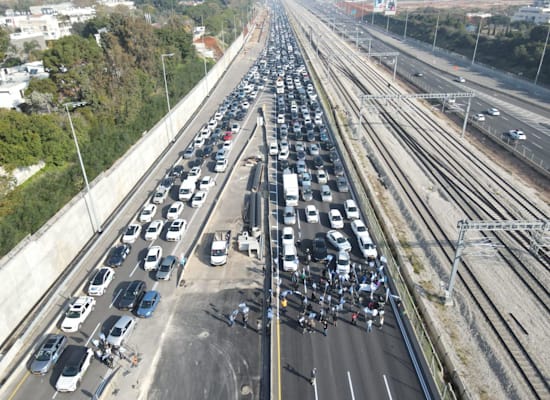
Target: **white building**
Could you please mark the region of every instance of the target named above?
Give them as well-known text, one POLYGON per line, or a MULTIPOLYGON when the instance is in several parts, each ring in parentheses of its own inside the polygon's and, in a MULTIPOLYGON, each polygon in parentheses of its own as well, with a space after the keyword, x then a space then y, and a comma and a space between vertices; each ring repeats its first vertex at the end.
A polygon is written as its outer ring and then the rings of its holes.
POLYGON ((536 24, 543 24, 550 23, 550 8, 548 4, 542 3, 535 3, 538 4, 545 5, 544 7, 532 6, 521 7, 512 17, 511 20, 512 22, 521 21, 530 22, 536 24))
POLYGON ((10 109, 17 108, 20 104, 24 103, 24 92, 32 78, 47 78, 49 75, 44 69, 42 61, 28 63, 15 67, 0 69, 0 108, 6 108, 10 109))

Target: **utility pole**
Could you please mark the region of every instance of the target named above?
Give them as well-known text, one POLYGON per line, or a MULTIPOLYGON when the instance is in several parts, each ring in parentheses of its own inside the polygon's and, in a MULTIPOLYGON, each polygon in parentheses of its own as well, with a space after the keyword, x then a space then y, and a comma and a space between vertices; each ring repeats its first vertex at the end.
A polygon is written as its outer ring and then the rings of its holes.
POLYGON ((536 75, 534 82, 535 86, 537 83, 538 79, 541 69, 545 55, 546 50, 549 39, 550 33, 550 25, 549 25, 546 38, 544 47, 542 52, 540 61, 536 75))
POLYGON ((472 58, 471 65, 473 65, 475 61, 476 54, 479 40, 482 24, 483 19, 481 18, 479 23, 477 36, 476 39, 474 50, 472 58))
POLYGON ((386 31, 387 33, 389 30, 389 15, 387 15, 386 31))
POLYGON ((433 43, 432 48, 432 52, 436 51, 435 50, 437 35, 439 23, 440 14, 438 13, 437 17, 436 26, 435 30, 433 43))
POLYGON ((409 9, 407 9, 406 14, 406 18, 405 25, 404 29, 403 40, 406 40, 407 29, 408 25, 409 9))

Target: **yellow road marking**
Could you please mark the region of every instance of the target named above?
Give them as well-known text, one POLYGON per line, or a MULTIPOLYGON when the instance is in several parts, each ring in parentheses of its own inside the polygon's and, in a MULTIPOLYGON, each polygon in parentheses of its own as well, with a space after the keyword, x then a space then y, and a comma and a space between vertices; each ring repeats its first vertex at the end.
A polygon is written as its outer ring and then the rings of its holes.
POLYGON ((8 399, 8 400, 12 400, 16 395, 22 385, 26 380, 29 376, 30 374, 29 370, 28 372, 27 370, 25 375, 17 385, 14 390, 13 392, 8 399))

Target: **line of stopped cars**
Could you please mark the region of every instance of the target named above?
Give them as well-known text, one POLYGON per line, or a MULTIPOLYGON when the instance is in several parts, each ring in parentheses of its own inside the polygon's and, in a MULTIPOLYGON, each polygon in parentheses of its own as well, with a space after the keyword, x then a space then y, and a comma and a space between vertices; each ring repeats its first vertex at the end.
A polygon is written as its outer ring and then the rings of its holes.
MULTIPOLYGON (((276 133, 267 143, 268 154, 277 159, 278 168, 281 172, 284 202, 283 217, 284 226, 281 232, 280 253, 283 271, 297 271, 300 263, 294 226, 299 222, 299 214, 303 212, 305 223, 320 226, 313 229, 314 235, 308 248, 314 261, 325 261, 340 274, 350 274, 350 256, 353 246, 345 232, 346 221, 348 221, 362 258, 369 260, 377 257, 377 249, 370 236, 366 225, 361 219, 360 211, 356 203, 351 197, 343 163, 325 125, 324 114, 296 43, 289 30, 283 23, 278 27, 276 22, 270 37, 268 47, 260 62, 261 67, 269 72, 274 84, 276 133), (327 231, 321 228, 325 214, 328 220, 327 231), (337 255, 329 254, 327 241, 336 251, 337 255), (334 187, 340 195, 333 194, 334 187), (334 199, 344 199, 338 202, 334 199)), ((301 243, 304 242, 304 228, 301 243)))
MULTIPOLYGON (((150 272, 150 276, 157 281, 169 281, 181 262, 175 255, 163 255, 163 247, 157 243, 163 238, 168 242, 180 242, 187 231, 187 220, 181 217, 188 204, 192 210, 203 206, 211 189, 216 185, 215 176, 202 174, 206 168, 215 173, 224 173, 228 167, 228 159, 235 139, 241 131, 241 123, 268 78, 266 74, 260 74, 257 61, 235 89, 226 97, 210 120, 204 125, 182 153, 182 157, 161 180, 150 200, 143 206, 133 222, 126 227, 119 242, 106 255, 103 264, 92 272, 85 294, 72 300, 63 314, 59 327, 63 333, 74 333, 79 331, 96 306, 96 298, 105 294, 115 278, 115 270, 122 267, 138 241, 142 245, 141 239, 152 244, 143 249, 145 254, 141 264, 144 270, 150 272), (184 161, 189 161, 189 171, 182 165, 184 161), (171 200, 170 205, 163 206, 171 200)), ((60 392, 71 392, 76 391, 96 354, 87 346, 70 344, 67 336, 63 334, 46 334, 29 361, 30 373, 38 375, 46 375, 61 361, 54 389, 60 392)), ((148 290, 146 280, 134 280, 127 283, 117 294, 113 304, 126 314, 116 316, 114 323, 103 338, 105 343, 112 347, 121 348, 136 328, 138 318, 152 317, 161 300, 161 293, 156 290, 148 290)))

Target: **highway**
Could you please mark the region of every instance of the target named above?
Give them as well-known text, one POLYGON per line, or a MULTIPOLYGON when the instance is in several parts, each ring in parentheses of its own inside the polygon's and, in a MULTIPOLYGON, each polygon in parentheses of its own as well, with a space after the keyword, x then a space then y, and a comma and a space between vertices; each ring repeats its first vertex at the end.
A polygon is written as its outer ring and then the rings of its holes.
MULTIPOLYGON (((152 318, 137 321, 137 327, 123 347, 127 356, 137 356, 137 366, 132 366, 129 360, 115 358, 115 368, 111 371, 97 359, 92 363, 76 393, 59 394, 54 387, 66 358, 64 354, 51 373, 45 376, 34 376, 20 369, 12 387, 9 400, 47 399, 54 398, 89 399, 114 371, 108 398, 127 399, 142 396, 146 398, 170 398, 171 390, 188 393, 187 398, 200 398, 204 392, 204 379, 197 379, 207 373, 210 381, 219 381, 227 377, 225 368, 216 369, 207 364, 207 372, 196 367, 196 362, 189 366, 189 371, 201 374, 197 377, 189 376, 197 386, 190 386, 179 374, 184 368, 179 358, 174 361, 179 368, 163 365, 171 360, 162 355, 175 349, 174 340, 202 341, 203 336, 175 334, 169 328, 189 321, 190 314, 181 304, 193 296, 185 297, 185 289, 193 285, 193 270, 206 268, 204 262, 194 263, 192 258, 186 266, 185 288, 177 287, 183 272, 181 268, 174 272, 171 281, 155 281, 155 272, 143 271, 143 260, 150 246, 159 245, 163 248, 163 255, 188 256, 198 241, 211 213, 211 209, 217 203, 234 165, 248 143, 257 115, 254 103, 244 120, 240 122, 242 129, 235 137, 229 157, 229 167, 226 173, 213 173, 214 158, 202 162, 202 175, 211 175, 217 184, 210 189, 203 207, 192 209, 187 202, 181 217, 187 221, 188 228, 180 242, 166 242, 165 235, 169 224, 165 225, 159 238, 153 241, 143 240, 147 224, 143 224, 142 233, 132 246, 132 250, 122 266, 115 269, 116 277, 103 296, 98 297, 95 309, 77 333, 67 334, 70 344, 92 347, 91 341, 98 338, 100 333, 107 334, 119 315, 131 315, 130 311, 119 311, 116 307, 121 292, 133 280, 145 280, 148 289, 160 291, 162 299, 152 318), (159 377, 154 378, 156 362, 159 377), (165 380, 170 378, 174 379, 168 386, 165 380), (169 396, 161 390, 170 388, 169 396)), ((45 327, 45 332, 58 332, 62 313, 70 298, 86 293, 90 271, 103 264, 112 247, 117 245, 128 224, 135 222, 143 205, 149 203, 157 185, 175 163, 184 165, 185 173, 198 164, 197 155, 189 160, 182 159, 182 154, 198 131, 211 118, 226 95, 233 90, 253 63, 262 47, 256 34, 219 83, 196 116, 173 146, 159 161, 145 180, 138 193, 134 193, 110 226, 105 229, 98 243, 89 255, 81 272, 67 292, 67 298, 61 298, 52 314, 51 327, 45 327)), ((227 347, 228 365, 235 354, 248 367, 247 374, 255 377, 246 384, 258 395, 261 370, 260 355, 250 347, 246 336, 236 336, 235 341, 229 342, 227 347)), ((223 306, 227 297, 243 298, 241 291, 262 288, 262 279, 255 277, 251 283, 242 279, 232 284, 231 293, 223 292, 216 301, 217 290, 211 290, 203 285, 200 298, 210 308, 213 303, 223 306), (212 298, 204 294, 212 291, 212 298)), ((179 179, 170 190, 169 198, 158 208, 155 218, 165 220, 168 208, 178 197, 179 179)), ((223 333, 227 327, 222 315, 214 319, 202 311, 196 313, 197 325, 206 327, 209 321, 223 322, 223 333)), ((213 387, 213 398, 231 398, 235 393, 235 386, 213 387)), ((211 287, 220 288, 219 279, 210 281, 211 287)), ((214 361, 217 354, 205 355, 205 361, 214 361)), ((233 377, 238 379, 246 374, 236 373, 233 377)), ((242 370, 238 364, 234 370, 242 370)), ((256 100, 260 104, 262 95, 256 100)))
MULTIPOLYGON (((469 80, 463 83, 454 81, 466 67, 462 65, 446 72, 440 70, 436 65, 444 65, 446 60, 433 53, 428 59, 421 59, 412 57, 400 51, 397 63, 397 73, 417 87, 421 92, 444 93, 454 93, 468 91, 474 91, 476 95, 472 100, 470 112, 470 123, 476 122, 471 118, 476 114, 481 113, 485 114, 486 120, 478 123, 483 128, 489 130, 513 146, 525 146, 527 153, 537 160, 550 160, 550 120, 547 109, 502 93, 501 89, 493 90, 485 85, 481 85, 469 80), (512 129, 519 129, 525 132, 527 140, 516 143, 508 139, 505 133, 512 129), (501 116, 490 116, 485 112, 490 108, 497 108, 501 111, 501 116), (414 75, 418 73, 423 73, 422 78, 414 75)), ((325 23, 329 26, 334 25, 336 30, 342 33, 349 38, 350 43, 356 43, 357 37, 365 52, 368 48, 368 39, 372 39, 371 49, 372 53, 393 52, 400 50, 372 36, 370 32, 375 29, 378 35, 388 35, 379 28, 373 28, 368 25, 360 24, 337 8, 330 6, 323 6, 317 3, 307 3, 310 9, 323 16, 325 23)), ((466 109, 466 100, 457 99, 456 104, 451 107, 447 107, 447 113, 457 109, 464 113, 466 109)), ((393 71, 392 57, 381 60, 389 69, 393 71)))
MULTIPOLYGON (((298 321, 303 307, 303 294, 307 295, 312 308, 306 315, 312 312, 319 315, 322 308, 331 309, 326 300, 322 304, 311 301, 311 295, 327 297, 331 293, 334 298, 332 306, 339 301, 338 291, 325 290, 321 277, 326 268, 323 263, 312 262, 309 266, 311 277, 306 286, 301 281, 296 289, 292 284, 292 272, 284 272, 279 268, 282 279, 280 293, 295 291, 287 296, 288 304, 286 313, 280 310, 281 372, 281 398, 288 399, 306 398, 327 399, 384 398, 426 398, 406 348, 398 320, 399 310, 389 303, 384 307, 386 318, 383 327, 375 317, 375 327, 370 333, 367 329, 367 315, 363 311, 369 302, 369 293, 363 293, 358 303, 352 304, 351 296, 345 294, 346 303, 337 316, 336 323, 329 317, 327 336, 323 333, 321 322, 316 317, 316 326, 312 333, 304 332, 298 321), (351 314, 357 311, 360 315, 357 326, 351 323, 351 314), (310 384, 311 371, 316 368, 315 385, 310 384), (313 282, 318 289, 313 289, 313 282)), ((307 268, 305 249, 311 247, 312 239, 319 236, 323 237, 330 228, 328 216, 329 209, 337 209, 345 216, 343 202, 353 197, 353 191, 349 193, 338 193, 334 167, 329 158, 329 151, 321 150, 321 156, 328 175, 333 198, 331 202, 321 202, 320 187, 310 152, 307 152, 306 163, 313 176, 313 200, 305 202, 301 197, 298 208, 298 220, 293 227, 299 246, 300 270, 307 268), (320 212, 320 223, 307 223, 305 215, 305 205, 315 205, 320 212)), ((271 225, 277 227, 272 236, 275 254, 281 255, 280 235, 284 225, 283 208, 285 204, 280 163, 274 156, 270 163, 269 176, 277 176, 276 184, 271 184, 272 202, 278 211, 271 225)), ((359 251, 348 219, 342 231, 352 244, 352 262, 362 264, 363 272, 367 270, 367 263, 359 251)), ((281 140, 279 129, 282 124, 276 124, 277 106, 273 99, 271 140, 281 140)), ((295 150, 296 140, 294 134, 289 134, 290 152, 289 164, 294 170, 297 154, 295 150)), ((336 250, 327 243, 329 253, 336 257, 336 250)), ((279 43, 283 40, 275 35, 274 43, 279 43)), ((310 146, 312 142, 304 140, 305 146, 310 146)), ((313 143, 322 144, 317 137, 313 143)), ((286 21, 282 20, 281 24, 286 27, 286 21)), ((287 109, 287 120, 291 115, 287 109)), ((283 31, 291 28, 279 28, 283 31)))

